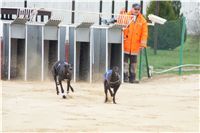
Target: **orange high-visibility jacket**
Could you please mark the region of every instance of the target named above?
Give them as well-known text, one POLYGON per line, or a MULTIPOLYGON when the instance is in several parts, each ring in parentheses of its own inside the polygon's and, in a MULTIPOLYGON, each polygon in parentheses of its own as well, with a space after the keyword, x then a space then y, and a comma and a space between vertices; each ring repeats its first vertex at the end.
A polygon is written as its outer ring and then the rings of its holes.
MULTIPOLYGON (((127 27, 123 30, 124 36, 124 53, 133 55, 137 55, 140 51, 140 47, 147 47, 147 43, 148 31, 147 22, 141 13, 137 17, 136 22, 132 21, 130 21, 130 17, 126 19, 129 19, 129 21, 125 20, 122 22, 128 22, 127 27)), ((120 18, 118 18, 117 22, 121 22, 120 18)), ((127 13, 129 15, 130 13, 131 12, 127 13)), ((131 18, 132 20, 132 17, 131 18)))

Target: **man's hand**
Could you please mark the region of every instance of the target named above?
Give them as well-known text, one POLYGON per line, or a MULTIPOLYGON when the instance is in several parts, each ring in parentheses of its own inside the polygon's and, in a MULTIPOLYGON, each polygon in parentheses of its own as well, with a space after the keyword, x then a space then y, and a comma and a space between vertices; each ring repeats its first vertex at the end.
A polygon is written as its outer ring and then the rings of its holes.
POLYGON ((141 46, 140 49, 141 50, 142 50, 146 47, 141 46))

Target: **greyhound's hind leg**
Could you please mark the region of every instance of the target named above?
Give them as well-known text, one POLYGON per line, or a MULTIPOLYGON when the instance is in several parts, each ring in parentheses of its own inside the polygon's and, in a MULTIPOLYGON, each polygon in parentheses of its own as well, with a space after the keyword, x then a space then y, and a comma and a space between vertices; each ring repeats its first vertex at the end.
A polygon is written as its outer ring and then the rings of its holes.
POLYGON ((56 90, 58 96, 59 94, 59 93, 57 81, 57 77, 55 76, 54 75, 54 79, 56 86, 56 90))

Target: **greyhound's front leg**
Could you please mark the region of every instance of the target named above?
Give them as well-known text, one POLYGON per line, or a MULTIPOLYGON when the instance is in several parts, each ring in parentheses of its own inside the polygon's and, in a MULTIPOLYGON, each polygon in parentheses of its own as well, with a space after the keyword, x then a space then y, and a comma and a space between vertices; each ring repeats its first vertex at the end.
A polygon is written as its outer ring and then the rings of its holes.
POLYGON ((54 76, 54 80, 56 85, 56 90, 58 96, 59 94, 58 85, 57 84, 57 80, 56 76, 54 76))
POLYGON ((71 85, 71 81, 69 79, 68 82, 70 88, 73 93, 74 91, 74 90, 72 86, 71 85))
POLYGON ((67 93, 69 93, 69 90, 70 84, 69 80, 67 80, 67 93))
POLYGON ((115 89, 114 87, 113 99, 113 103, 116 104, 115 97, 117 91, 119 87, 118 85, 115 89))
POLYGON ((113 94, 111 88, 109 86, 109 89, 108 89, 110 93, 111 97, 113 97, 113 94))
POLYGON ((64 94, 64 90, 62 85, 62 81, 60 80, 59 79, 59 83, 61 87, 62 96, 65 100, 66 96, 64 94))
POLYGON ((108 100, 107 93, 108 89, 106 88, 109 86, 106 85, 106 81, 104 81, 104 86, 105 98, 105 102, 104 100, 105 104, 108 100))

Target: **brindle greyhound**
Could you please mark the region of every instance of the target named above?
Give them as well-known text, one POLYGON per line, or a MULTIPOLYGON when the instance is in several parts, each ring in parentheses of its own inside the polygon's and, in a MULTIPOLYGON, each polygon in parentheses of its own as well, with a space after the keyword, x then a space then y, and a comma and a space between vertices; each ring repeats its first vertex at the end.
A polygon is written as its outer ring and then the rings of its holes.
POLYGON ((58 85, 60 85, 63 98, 67 98, 66 97, 64 94, 64 90, 62 85, 62 81, 66 79, 67 79, 67 93, 69 93, 69 87, 73 93, 74 91, 74 90, 70 83, 72 76, 72 69, 71 64, 66 63, 68 62, 62 61, 58 61, 53 65, 52 70, 53 77, 56 85, 57 96, 58 95, 59 95, 58 85))
POLYGON ((119 88, 121 84, 119 70, 119 68, 115 66, 112 70, 108 70, 104 75, 104 86, 105 98, 105 102, 109 101, 108 100, 107 93, 108 89, 112 98, 113 96, 113 103, 116 104, 115 97, 116 93, 119 88), (111 88, 113 88, 113 93, 111 89, 111 88))

